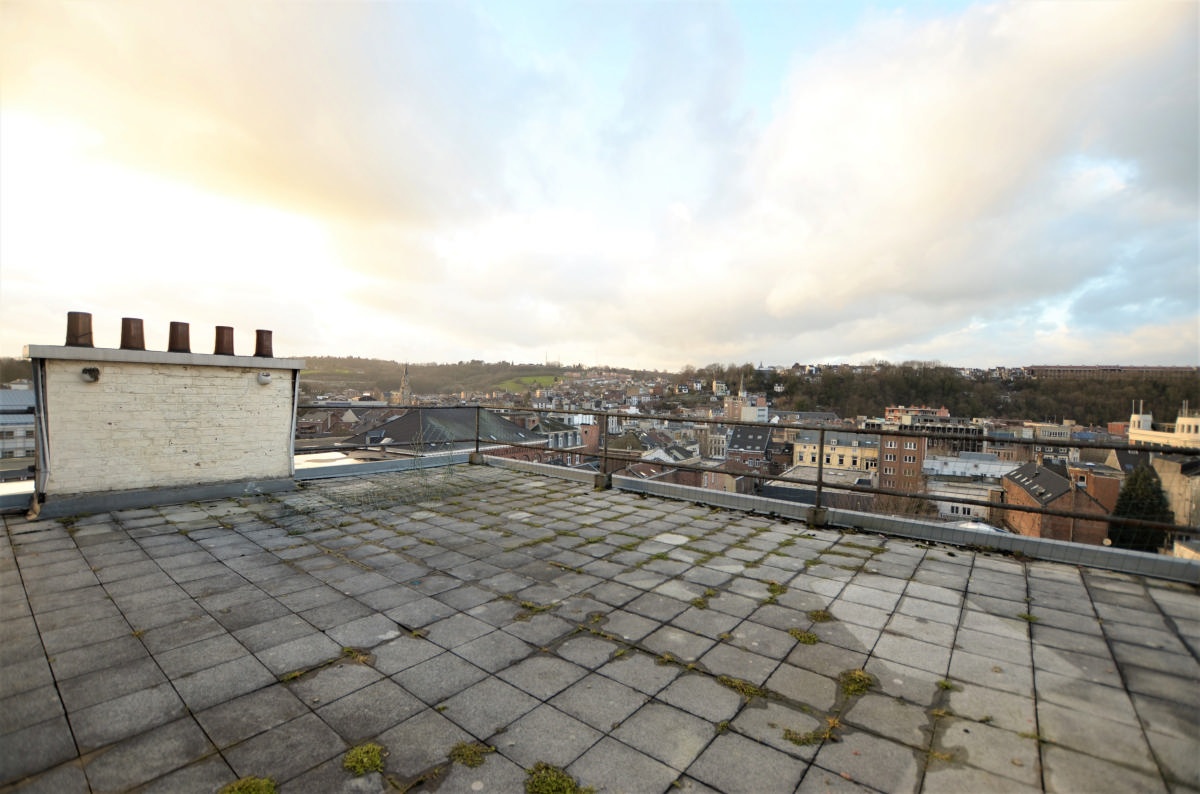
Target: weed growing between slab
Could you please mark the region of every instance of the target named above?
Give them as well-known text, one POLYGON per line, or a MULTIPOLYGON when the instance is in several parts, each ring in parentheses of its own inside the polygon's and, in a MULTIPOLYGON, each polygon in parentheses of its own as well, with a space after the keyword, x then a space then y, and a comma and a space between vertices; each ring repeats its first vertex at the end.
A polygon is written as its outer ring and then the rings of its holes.
POLYGON ((840 719, 836 716, 827 716, 826 727, 802 733, 785 728, 783 735, 786 740, 799 746, 808 746, 822 743, 826 741, 835 742, 841 741, 834 731, 841 726, 840 719))
POLYGON ((762 605, 768 605, 777 603, 778 597, 788 591, 788 587, 774 580, 766 581, 768 596, 759 603, 762 605))
POLYGON ((799 643, 807 645, 816 645, 820 640, 818 635, 810 631, 806 631, 796 628, 792 628, 788 630, 789 635, 796 639, 799 643))
POLYGON ((480 766, 484 763, 486 754, 495 752, 495 748, 476 742, 460 742, 453 747, 449 754, 449 759, 453 762, 472 768, 480 766))
POLYGON ((373 660, 372 655, 367 650, 351 647, 343 647, 342 651, 342 655, 349 660, 359 664, 370 664, 373 660))
POLYGON ((226 785, 219 790, 218 794, 276 794, 277 790, 274 779, 246 776, 226 785))
POLYGON ((818 623, 835 621, 836 619, 829 611, 822 609, 809 611, 807 614, 811 621, 818 623))
POLYGON ((840 689, 847 696, 857 696, 867 693, 876 682, 872 675, 861 669, 845 670, 839 675, 840 689))
POLYGON ((381 745, 374 743, 367 743, 349 749, 345 754, 343 760, 343 767, 357 778, 370 772, 383 772, 384 768, 383 760, 385 752, 381 745))
POLYGON ((717 677, 717 682, 736 692, 748 701, 756 697, 766 698, 768 694, 768 690, 751 682, 741 679, 726 675, 721 675, 717 677))
POLYGON ((525 794, 596 794, 593 787, 581 787, 575 779, 559 768, 543 762, 537 762, 533 767, 527 770, 527 777, 525 783, 525 794))
POLYGON ((531 601, 523 600, 518 603, 522 607, 522 611, 514 615, 513 619, 517 621, 526 621, 537 614, 548 611, 554 608, 554 604, 541 604, 531 601))

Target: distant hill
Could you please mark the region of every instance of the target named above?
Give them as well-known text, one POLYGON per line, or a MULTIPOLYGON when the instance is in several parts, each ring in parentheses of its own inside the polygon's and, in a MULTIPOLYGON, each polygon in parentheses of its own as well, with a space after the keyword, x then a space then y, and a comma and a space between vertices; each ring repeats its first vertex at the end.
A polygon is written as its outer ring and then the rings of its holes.
MULTIPOLYGON (((577 366, 525 364, 474 360, 448 364, 422 363, 408 365, 410 388, 414 394, 443 394, 506 391, 521 393, 534 389, 548 387, 569 376, 579 377, 587 370, 577 366)), ((400 390, 405 364, 398 362, 371 358, 314 356, 305 358, 307 367, 301 374, 301 387, 311 394, 350 389, 365 391, 375 388, 385 392, 400 390)), ((633 370, 619 370, 631 376, 641 374, 633 370)))

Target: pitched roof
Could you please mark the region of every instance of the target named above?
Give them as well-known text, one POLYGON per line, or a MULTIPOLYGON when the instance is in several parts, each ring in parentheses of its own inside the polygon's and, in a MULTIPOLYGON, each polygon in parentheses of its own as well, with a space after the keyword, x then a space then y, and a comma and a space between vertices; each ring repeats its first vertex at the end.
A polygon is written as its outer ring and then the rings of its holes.
POLYGON ((1011 481, 1044 506, 1053 502, 1071 489, 1071 484, 1064 468, 1054 465, 1039 465, 1035 462, 1028 462, 1006 475, 1003 480, 1011 481))
POLYGON ((769 444, 771 435, 770 430, 755 426, 738 425, 734 428, 727 445, 727 451, 765 452, 769 444))
POLYGON ((487 410, 478 410, 473 407, 454 407, 449 408, 418 408, 409 410, 406 414, 369 430, 350 437, 346 443, 353 445, 367 445, 385 443, 400 446, 418 447, 430 451, 440 451, 474 448, 477 425, 480 442, 485 445, 493 444, 546 445, 547 436, 527 430, 487 410))
POLYGON ((1118 468, 1126 474, 1130 473, 1136 469, 1139 465, 1150 465, 1151 461, 1151 456, 1148 451, 1136 450, 1115 449, 1110 451, 1110 458, 1115 457, 1118 468))

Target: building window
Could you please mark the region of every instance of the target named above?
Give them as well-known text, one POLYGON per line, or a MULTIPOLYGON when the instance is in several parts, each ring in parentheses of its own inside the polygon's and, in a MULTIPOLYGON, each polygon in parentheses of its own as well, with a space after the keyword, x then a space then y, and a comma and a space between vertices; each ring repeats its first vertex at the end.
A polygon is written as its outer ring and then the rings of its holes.
POLYGON ((884 466, 882 470, 884 475, 891 475, 895 474, 895 467, 888 467, 884 466))
POLYGON ((838 456, 837 465, 840 466, 844 466, 845 464, 845 456, 840 454, 838 456))
POLYGON ((912 455, 903 455, 903 461, 907 463, 916 463, 916 456, 912 455))
POLYGON ((884 461, 895 461, 897 456, 893 453, 884 453, 884 461))
POLYGON ((960 509, 958 505, 952 505, 950 509, 951 514, 958 515, 960 509))
POLYGON ((889 440, 885 442, 885 448, 891 449, 895 449, 897 446, 897 442, 893 440, 889 440))
POLYGON ((904 449, 909 450, 916 450, 917 446, 915 441, 905 441, 904 444, 904 449))

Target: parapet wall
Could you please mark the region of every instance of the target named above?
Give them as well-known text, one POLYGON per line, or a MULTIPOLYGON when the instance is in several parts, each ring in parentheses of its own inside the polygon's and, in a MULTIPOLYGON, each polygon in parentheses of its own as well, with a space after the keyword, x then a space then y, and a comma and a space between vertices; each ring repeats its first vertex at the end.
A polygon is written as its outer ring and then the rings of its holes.
POLYGON ((298 376, 304 361, 268 357, 96 348, 72 345, 60 347, 28 346, 25 354, 32 359, 38 403, 38 437, 37 488, 39 502, 47 506, 90 494, 99 507, 135 503, 113 498, 132 492, 153 491, 160 502, 162 489, 193 489, 208 486, 289 480, 294 473, 293 442, 298 376))

